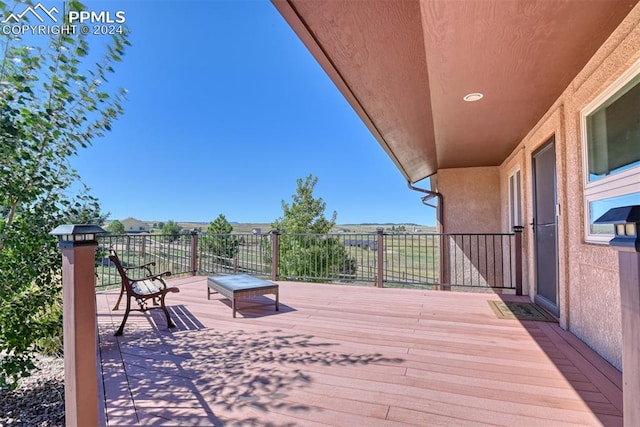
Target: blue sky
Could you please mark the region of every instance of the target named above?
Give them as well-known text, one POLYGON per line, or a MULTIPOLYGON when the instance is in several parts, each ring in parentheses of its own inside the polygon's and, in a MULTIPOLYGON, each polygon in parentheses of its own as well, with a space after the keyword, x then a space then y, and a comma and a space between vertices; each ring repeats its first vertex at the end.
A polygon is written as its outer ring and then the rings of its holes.
MULTIPOLYGON (((127 88, 129 92, 125 115, 118 120, 111 132, 80 153, 72 164, 113 220, 132 216, 143 220, 210 221, 222 212, 232 222, 270 222, 282 215, 281 200, 290 201, 296 187, 296 179, 312 174, 320 178, 314 194, 327 203, 327 217, 336 209, 339 223, 384 222, 434 224, 434 209, 421 205, 420 194, 408 189, 405 179, 271 3, 267 1, 130 1, 109 3, 110 8, 124 10, 132 44, 111 83, 127 88)), ((88 9, 99 10, 105 2, 88 1, 88 9)))

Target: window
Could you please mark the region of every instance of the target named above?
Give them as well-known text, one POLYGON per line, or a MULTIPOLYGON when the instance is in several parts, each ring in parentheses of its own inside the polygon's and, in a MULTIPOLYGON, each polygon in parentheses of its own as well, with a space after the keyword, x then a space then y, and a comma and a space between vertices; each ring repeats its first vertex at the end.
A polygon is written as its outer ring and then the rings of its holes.
POLYGON ((521 225, 521 205, 520 182, 520 170, 517 170, 509 176, 509 229, 512 230, 514 226, 521 225))
POLYGON ((597 219, 612 207, 640 204, 640 60, 582 111, 584 164, 585 240, 592 242, 608 242, 613 235, 613 227, 593 224, 597 219))

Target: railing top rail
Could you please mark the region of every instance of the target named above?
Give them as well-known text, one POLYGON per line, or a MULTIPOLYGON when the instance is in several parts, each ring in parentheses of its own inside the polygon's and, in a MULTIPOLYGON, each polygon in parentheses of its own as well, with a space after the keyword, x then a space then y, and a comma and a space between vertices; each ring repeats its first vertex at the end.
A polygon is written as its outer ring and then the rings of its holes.
MULTIPOLYGON (((431 236, 444 237, 456 237, 460 236, 479 237, 485 236, 489 237, 510 236, 514 236, 516 233, 389 233, 383 232, 382 235, 386 237, 427 237, 431 236)), ((125 238, 135 239, 150 238, 167 238, 176 239, 176 237, 190 237, 190 234, 182 234, 177 236, 170 234, 142 233, 143 234, 134 233, 130 234, 105 234, 98 237, 98 240, 103 240, 125 238)), ((364 231, 362 232, 315 233, 283 233, 279 236, 293 236, 342 237, 347 238, 355 236, 370 236, 374 238, 380 234, 374 231, 364 231)), ((234 236, 258 238, 270 237, 270 233, 259 234, 248 232, 237 233, 233 232, 231 233, 219 233, 215 234, 203 233, 199 233, 200 236, 234 236)))
POLYGON ((512 232, 508 233, 443 233, 440 235, 447 236, 512 236, 515 234, 512 232))
POLYGON ((98 235, 98 238, 113 237, 149 237, 164 236, 168 237, 181 236, 190 237, 192 233, 184 234, 178 234, 178 235, 158 233, 152 233, 144 232, 142 233, 135 233, 117 234, 113 234, 109 233, 98 235))
MULTIPOLYGON (((511 236, 515 234, 513 232, 507 233, 390 233, 384 232, 383 236, 511 236)), ((353 236, 366 235, 375 236, 379 233, 375 232, 354 232, 320 233, 281 233, 280 236, 305 236, 309 235, 320 236, 353 236)))

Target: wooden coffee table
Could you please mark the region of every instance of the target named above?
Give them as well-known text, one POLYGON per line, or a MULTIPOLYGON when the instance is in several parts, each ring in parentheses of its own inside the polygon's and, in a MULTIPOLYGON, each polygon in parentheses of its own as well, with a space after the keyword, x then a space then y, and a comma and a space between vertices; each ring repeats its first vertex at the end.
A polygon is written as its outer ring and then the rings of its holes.
POLYGON ((241 275, 215 276, 208 277, 207 282, 208 299, 210 299, 210 295, 217 292, 231 300, 232 304, 233 317, 236 318, 236 308, 238 299, 269 294, 275 294, 275 310, 279 312, 279 285, 249 275, 243 274, 241 275))

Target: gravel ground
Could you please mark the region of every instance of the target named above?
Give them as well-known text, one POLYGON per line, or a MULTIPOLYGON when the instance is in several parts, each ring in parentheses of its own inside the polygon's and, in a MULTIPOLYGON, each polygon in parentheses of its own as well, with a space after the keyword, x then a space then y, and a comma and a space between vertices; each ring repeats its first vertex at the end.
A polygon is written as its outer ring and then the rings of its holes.
POLYGON ((11 392, 0 390, 0 426, 41 427, 56 427, 65 425, 64 396, 64 364, 62 358, 40 356, 36 364, 39 370, 34 371, 33 375, 20 380, 18 388, 11 392))

